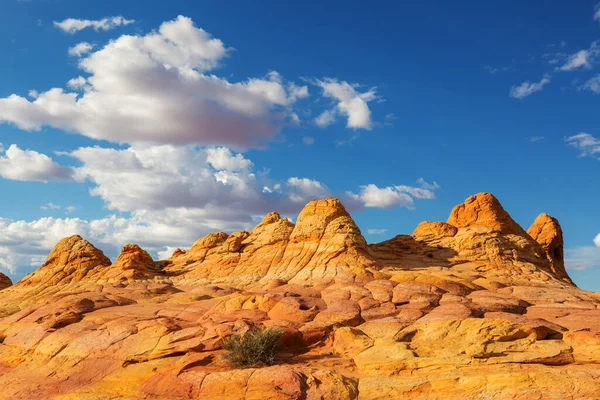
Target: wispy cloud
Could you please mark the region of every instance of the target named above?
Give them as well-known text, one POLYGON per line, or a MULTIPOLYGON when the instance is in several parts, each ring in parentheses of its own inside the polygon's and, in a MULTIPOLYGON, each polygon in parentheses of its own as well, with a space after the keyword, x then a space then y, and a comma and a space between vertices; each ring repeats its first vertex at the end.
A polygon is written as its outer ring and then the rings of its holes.
POLYGON ((575 148, 579 150, 579 157, 592 157, 597 158, 600 153, 600 139, 599 139, 588 133, 583 132, 576 135, 567 138, 566 141, 568 145, 575 148))
POLYGON ((600 248, 593 246, 579 246, 581 247, 567 248, 565 250, 565 265, 567 269, 580 271, 595 267, 600 267, 600 248))
POLYGON ((595 6, 594 11, 594 20, 599 21, 600 21, 600 3, 599 3, 595 6))
POLYGON ((584 90, 588 90, 593 92, 597 94, 600 94, 600 74, 598 74, 591 78, 580 87, 580 89, 584 90))
POLYGON ((534 137, 530 137, 528 140, 533 143, 539 142, 544 140, 546 138, 543 136, 532 136, 534 137))
POLYGON ((546 74, 539 82, 526 81, 519 85, 511 87, 509 94, 512 98, 520 99, 529 96, 534 93, 542 90, 544 86, 550 83, 550 75, 546 74))
POLYGON ((509 70, 509 67, 505 67, 495 68, 489 65, 484 66, 484 68, 486 71, 492 75, 502 72, 505 72, 509 70))
POLYGON ((128 20, 121 16, 116 16, 114 17, 109 17, 98 20, 78 19, 68 18, 60 22, 54 21, 54 26, 70 34, 74 34, 77 32, 87 28, 93 28, 96 32, 101 30, 106 31, 122 26, 125 26, 134 23, 136 20, 128 20))
POLYGON ((385 234, 387 231, 387 229, 369 229, 368 228, 367 233, 373 235, 385 234))
POLYGON ((598 41, 594 41, 590 46, 589 49, 580 50, 570 55, 565 63, 560 67, 556 70, 563 71, 570 71, 575 70, 581 68, 591 68, 593 63, 595 63, 600 56, 600 46, 598 41))

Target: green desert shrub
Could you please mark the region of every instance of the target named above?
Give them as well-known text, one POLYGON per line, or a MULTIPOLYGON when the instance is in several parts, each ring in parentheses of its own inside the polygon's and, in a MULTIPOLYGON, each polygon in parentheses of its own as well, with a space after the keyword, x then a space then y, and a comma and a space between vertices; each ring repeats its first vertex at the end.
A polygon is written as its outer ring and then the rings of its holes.
POLYGON ((223 344, 223 348, 228 351, 225 357, 226 362, 235 367, 239 368, 243 368, 259 366, 272 365, 281 347, 280 341, 283 331, 276 329, 268 329, 256 329, 250 330, 242 336, 238 335, 234 335, 226 339, 223 344))

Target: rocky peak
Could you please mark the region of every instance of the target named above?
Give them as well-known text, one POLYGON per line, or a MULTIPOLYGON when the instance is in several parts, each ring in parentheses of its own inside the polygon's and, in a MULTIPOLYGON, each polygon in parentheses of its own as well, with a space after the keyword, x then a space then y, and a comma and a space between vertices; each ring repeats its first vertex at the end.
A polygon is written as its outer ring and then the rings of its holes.
POLYGON ((133 269, 134 270, 145 270, 153 268, 155 263, 151 256, 144 250, 135 244, 126 244, 123 248, 120 255, 116 260, 114 264, 115 267, 119 267, 125 270, 133 269))
POLYGON ((529 228, 527 232, 534 240, 540 244, 547 254, 548 260, 550 261, 553 272, 560 278, 572 282, 566 272, 564 264, 563 235, 561 227, 557 219, 545 213, 541 213, 529 228))
POLYGON ((327 198, 322 200, 314 200, 308 203, 303 209, 299 215, 294 229, 290 238, 291 241, 297 241, 311 239, 319 239, 326 235, 340 235, 345 236, 349 244, 354 244, 362 246, 366 246, 366 242, 361 233, 359 228, 339 200, 335 198, 327 198))
POLYGON ((491 193, 478 193, 466 199, 465 202, 453 208, 449 217, 447 223, 458 228, 475 227, 483 227, 506 234, 526 235, 525 231, 519 226, 503 208, 498 200, 491 193))
POLYGON ((269 212, 258 225, 256 225, 253 231, 256 230, 260 229, 267 225, 269 225, 278 221, 281 219, 280 214, 276 212, 269 212))
POLYGON ((41 281, 47 284, 78 282, 87 275, 89 271, 97 267, 111 265, 110 259, 103 254, 103 252, 95 247, 89 242, 78 235, 74 235, 63 239, 58 242, 51 251, 44 264, 34 273, 27 276, 17 284, 21 286, 27 286, 34 285, 41 281))

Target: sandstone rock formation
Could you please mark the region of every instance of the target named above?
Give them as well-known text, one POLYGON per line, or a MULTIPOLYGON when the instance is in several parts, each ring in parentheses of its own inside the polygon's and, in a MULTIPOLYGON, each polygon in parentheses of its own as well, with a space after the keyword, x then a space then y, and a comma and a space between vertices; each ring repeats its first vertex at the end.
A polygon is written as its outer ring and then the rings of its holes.
POLYGON ((489 193, 474 195, 453 209, 447 222, 422 222, 412 234, 369 245, 341 203, 334 198, 309 202, 294 223, 271 212, 251 232, 213 233, 197 240, 189 249, 176 249, 169 260, 156 261, 137 245, 127 244, 113 264, 91 244, 77 235, 61 240, 39 269, 11 287, 0 277, 0 310, 0 399, 56 398, 119 399, 157 398, 164 399, 483 399, 600 398, 600 294, 579 290, 570 280, 564 266, 562 232, 557 220, 542 213, 526 233, 489 193), (274 367, 233 369, 222 361, 224 338, 262 327, 281 329, 284 348, 274 367))

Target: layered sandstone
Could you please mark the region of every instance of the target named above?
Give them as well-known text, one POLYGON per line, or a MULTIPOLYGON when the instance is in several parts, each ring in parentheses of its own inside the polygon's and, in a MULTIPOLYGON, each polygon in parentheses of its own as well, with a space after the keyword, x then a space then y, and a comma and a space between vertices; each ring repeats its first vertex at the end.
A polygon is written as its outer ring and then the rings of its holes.
POLYGON ((177 249, 169 260, 156 261, 137 245, 127 244, 113 264, 91 244, 77 235, 61 240, 38 270, 0 293, 0 399, 52 398, 268 399, 481 399, 600 398, 600 295, 575 288, 564 268, 562 232, 557 220, 542 213, 526 233, 507 213, 494 196, 482 192, 453 209, 447 222, 423 222, 412 233, 369 245, 342 204, 337 199, 312 200, 299 215, 295 224, 276 213, 269 213, 251 232, 213 233, 197 240, 188 250, 177 249), (222 361, 224 338, 259 327, 279 328, 283 333, 283 351, 273 367, 234 370, 222 361))

